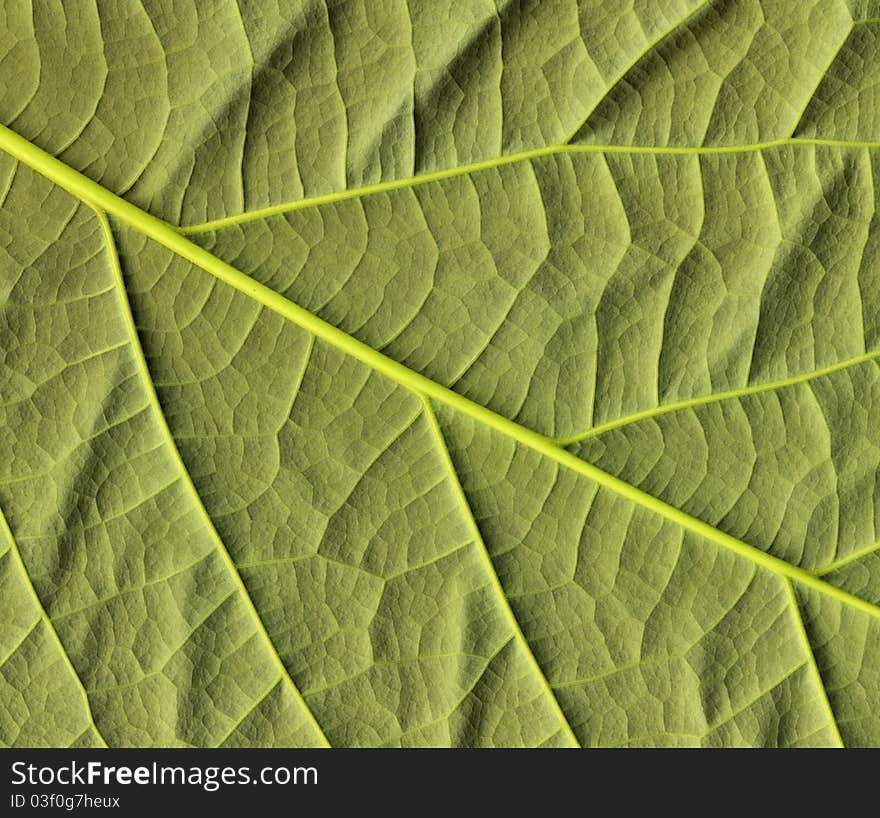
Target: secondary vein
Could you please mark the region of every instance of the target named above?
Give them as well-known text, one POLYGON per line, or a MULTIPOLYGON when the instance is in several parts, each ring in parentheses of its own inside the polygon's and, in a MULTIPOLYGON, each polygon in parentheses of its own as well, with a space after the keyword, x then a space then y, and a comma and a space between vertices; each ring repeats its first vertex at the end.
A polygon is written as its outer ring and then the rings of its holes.
POLYGON ((791 582, 786 579, 785 584, 790 604, 809 667, 819 689, 823 706, 826 710, 839 747, 846 746, 840 733, 836 715, 829 700, 825 683, 822 678, 800 609, 796 594, 791 582))
POLYGON ((484 541, 480 530, 459 480, 444 436, 429 400, 423 397, 426 417, 461 505, 464 511, 473 537, 478 546, 493 588, 500 600, 502 608, 514 634, 514 637, 524 651, 527 659, 559 718, 561 726, 572 746, 581 747, 580 743, 551 685, 533 652, 520 626, 484 541))
POLYGON ((697 408, 715 403, 778 390, 820 378, 848 368, 880 358, 880 349, 853 357, 825 367, 787 378, 693 398, 661 405, 626 415, 595 426, 585 431, 563 438, 555 439, 559 446, 569 446, 599 435, 608 431, 635 423, 639 421, 690 408, 697 408))
POLYGON ((618 145, 598 144, 566 144, 547 146, 500 156, 490 159, 408 177, 313 196, 249 211, 235 215, 177 228, 184 235, 194 235, 301 210, 403 189, 408 189, 435 182, 549 156, 573 154, 692 155, 692 156, 757 152, 781 147, 805 145, 846 148, 880 148, 880 141, 866 142, 800 137, 791 137, 755 143, 731 145, 679 146, 618 145))
POLYGON ((91 727, 105 747, 109 746, 97 725, 91 708, 91 704, 88 693, 67 651, 32 582, 15 537, 1 509, 0 512, 0 535, 8 539, 11 554, 20 572, 37 609, 40 618, 45 622, 52 639, 55 643, 83 699, 86 714, 91 727))
POLYGON ((288 685, 307 719, 322 742, 329 747, 330 743, 313 713, 303 698, 276 649, 238 570, 203 503, 200 495, 185 464, 169 427, 150 374, 127 296, 114 238, 107 216, 103 210, 95 209, 103 231, 110 262, 119 293, 120 304, 132 346, 153 413, 165 439, 167 449, 198 510, 233 581, 256 625, 257 631, 266 644, 279 672, 279 679, 288 685))

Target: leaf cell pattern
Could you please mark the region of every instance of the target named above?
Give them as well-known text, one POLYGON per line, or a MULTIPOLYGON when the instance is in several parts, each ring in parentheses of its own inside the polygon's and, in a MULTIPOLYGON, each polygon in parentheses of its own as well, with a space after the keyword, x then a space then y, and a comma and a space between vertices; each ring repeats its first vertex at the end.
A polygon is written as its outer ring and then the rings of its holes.
POLYGON ((877 191, 880 6, 870 0, 759 0, 371 2, 47 3, 14 0, 0 14, 0 531, 0 744, 12 746, 875 746, 880 744, 880 474, 880 253, 877 191))

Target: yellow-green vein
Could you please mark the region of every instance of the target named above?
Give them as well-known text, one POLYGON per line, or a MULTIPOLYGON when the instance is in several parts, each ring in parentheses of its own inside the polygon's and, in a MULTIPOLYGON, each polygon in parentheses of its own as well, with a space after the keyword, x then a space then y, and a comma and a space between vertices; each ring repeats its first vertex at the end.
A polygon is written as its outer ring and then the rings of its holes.
POLYGON ((547 678, 532 650, 521 628, 498 575, 457 475, 445 438, 428 399, 423 396, 426 417, 461 505, 467 518, 467 522, 479 550, 492 586, 517 641, 524 652, 528 662, 553 706, 560 721, 561 726, 572 746, 580 748, 580 743, 547 678))
POLYGON ((0 534, 8 540, 10 548, 10 553, 20 572, 37 609, 40 618, 45 622, 52 639, 56 644, 64 663, 68 669, 82 697, 90 725, 103 745, 109 746, 97 725, 94 718, 88 693, 65 647, 32 582, 15 537, 1 508, 0 510, 0 534))
POLYGON ((792 583, 786 578, 784 582, 795 621, 811 673, 818 687, 821 701, 828 714, 838 745, 844 747, 844 742, 839 730, 836 717, 827 694, 826 688, 817 664, 792 583))
POLYGON ((733 145, 679 146, 608 145, 592 144, 567 144, 548 146, 501 156, 487 160, 359 187, 350 188, 248 211, 240 214, 178 228, 184 235, 194 235, 296 211, 413 187, 549 156, 575 154, 695 155, 705 155, 746 153, 793 146, 802 146, 874 149, 880 147, 880 142, 860 142, 829 139, 791 137, 757 143, 733 145))
POLYGON ((880 607, 830 584, 801 567, 795 566, 742 541, 608 473, 559 446, 554 440, 519 424, 410 369, 344 332, 268 287, 256 281, 185 237, 174 227, 131 204, 6 128, 0 125, 0 147, 74 195, 137 229, 160 244, 266 307, 375 370, 420 395, 432 398, 553 460, 561 465, 644 508, 778 575, 801 583, 871 616, 880 618, 880 607))
POLYGON ((630 72, 642 60, 653 53, 655 48, 668 38, 679 32, 698 15, 710 8, 710 0, 701 0, 670 27, 638 50, 637 56, 627 65, 618 74, 606 87, 604 91, 590 108, 582 116, 578 124, 565 139, 565 143, 570 143, 578 134, 586 124, 594 112, 608 96, 608 95, 630 72))
POLYGON ((561 446, 569 446, 596 436, 608 431, 658 416, 690 408, 696 408, 715 403, 782 389, 823 377, 848 368, 880 358, 880 349, 853 357, 825 367, 787 378, 679 401, 650 408, 599 424, 585 431, 563 438, 556 439, 556 443, 561 446))
POLYGON ((183 480, 204 523, 215 543, 218 552, 257 627, 257 631, 266 644, 279 673, 279 678, 288 684, 294 696, 318 737, 328 747, 330 743, 291 677, 271 639, 236 566, 205 507, 180 454, 179 450, 168 425, 152 380, 140 342, 124 283, 121 267, 116 251, 115 241, 105 211, 95 208, 104 234, 109 259, 116 282, 122 314, 131 340, 131 344, 154 415, 166 441, 167 450, 174 461, 175 468, 183 480))

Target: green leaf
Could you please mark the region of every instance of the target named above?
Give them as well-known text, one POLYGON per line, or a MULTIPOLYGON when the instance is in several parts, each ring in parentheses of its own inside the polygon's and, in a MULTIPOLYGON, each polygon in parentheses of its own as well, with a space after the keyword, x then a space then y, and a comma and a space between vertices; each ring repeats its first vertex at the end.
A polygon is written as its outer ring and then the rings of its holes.
POLYGON ((880 746, 880 368, 879 116, 873 101, 880 63, 880 7, 866 0, 604 2, 332 2, 325 5, 218 2, 214 4, 5 4, 0 26, 0 412, 0 744, 30 746, 669 746, 880 746))

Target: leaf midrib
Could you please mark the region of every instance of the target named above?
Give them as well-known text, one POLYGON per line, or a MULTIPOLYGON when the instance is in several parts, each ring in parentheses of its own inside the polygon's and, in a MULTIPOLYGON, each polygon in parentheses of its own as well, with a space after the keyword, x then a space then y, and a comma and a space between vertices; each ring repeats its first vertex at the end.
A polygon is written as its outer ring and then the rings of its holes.
MULTIPOLYGON (((781 577, 802 584, 872 617, 880 618, 880 607, 833 585, 806 570, 760 550, 602 470, 561 447, 557 441, 525 427, 395 361, 262 284, 188 239, 178 228, 146 212, 77 171, 0 124, 0 148, 94 208, 116 218, 293 323, 424 398, 432 398, 506 436, 628 500, 781 577)), ((880 147, 880 143, 860 143, 825 140, 788 139, 746 146, 634 149, 623 146, 559 146, 482 163, 486 168, 541 155, 566 152, 727 153, 800 143, 865 148, 880 147)), ((331 194, 338 199, 378 191, 380 186, 331 194)), ((405 182, 416 184, 439 177, 436 173, 405 182)), ((470 172, 467 166, 442 173, 447 176, 470 172)), ((396 183, 385 183, 381 189, 392 189, 396 183)))

